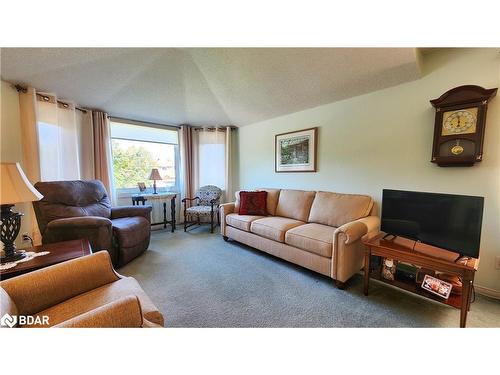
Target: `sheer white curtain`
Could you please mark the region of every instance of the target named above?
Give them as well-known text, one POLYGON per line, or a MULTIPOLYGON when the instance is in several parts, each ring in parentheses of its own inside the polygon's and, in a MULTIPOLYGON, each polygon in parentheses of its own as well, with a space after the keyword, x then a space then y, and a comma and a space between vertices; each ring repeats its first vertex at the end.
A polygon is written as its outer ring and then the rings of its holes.
POLYGON ((78 131, 74 104, 70 102, 59 102, 56 96, 41 93, 37 93, 36 109, 36 113, 40 163, 40 179, 44 181, 67 180, 76 180, 81 178, 79 157, 80 153, 80 146, 78 140, 78 131))
POLYGON ((232 192, 231 187, 232 162, 231 157, 231 127, 225 128, 209 128, 199 129, 195 132, 194 141, 195 147, 193 147, 194 151, 193 159, 195 163, 194 174, 194 179, 196 188, 207 185, 216 185, 224 191, 223 202, 230 200, 232 192))

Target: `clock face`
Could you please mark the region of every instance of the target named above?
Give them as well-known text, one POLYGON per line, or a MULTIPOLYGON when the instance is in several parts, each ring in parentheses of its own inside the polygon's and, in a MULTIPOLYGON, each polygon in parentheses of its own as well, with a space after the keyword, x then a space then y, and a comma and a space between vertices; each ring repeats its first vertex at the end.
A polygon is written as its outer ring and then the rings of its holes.
POLYGON ((475 133, 476 129, 478 109, 477 107, 471 107, 473 108, 462 109, 451 111, 443 112, 442 133, 443 136, 449 135, 464 134, 468 134, 475 133))

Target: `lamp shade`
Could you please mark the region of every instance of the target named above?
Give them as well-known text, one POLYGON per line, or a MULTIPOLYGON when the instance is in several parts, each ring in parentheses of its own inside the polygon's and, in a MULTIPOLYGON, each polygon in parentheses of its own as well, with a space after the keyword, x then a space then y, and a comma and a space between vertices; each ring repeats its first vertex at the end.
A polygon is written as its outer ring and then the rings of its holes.
POLYGON ((33 187, 33 186, 27 178, 19 164, 20 163, 1 163, 0 176, 0 204, 14 204, 24 202, 38 201, 44 197, 33 187))
POLYGON ((151 171, 149 178, 149 180, 162 180, 162 179, 157 168, 153 168, 151 171))

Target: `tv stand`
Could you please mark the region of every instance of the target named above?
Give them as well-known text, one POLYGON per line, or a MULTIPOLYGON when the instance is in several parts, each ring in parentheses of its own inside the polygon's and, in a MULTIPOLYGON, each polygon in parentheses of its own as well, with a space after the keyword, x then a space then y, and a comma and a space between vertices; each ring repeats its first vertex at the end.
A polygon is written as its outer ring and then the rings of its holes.
POLYGON ((392 236, 391 240, 393 240, 397 238, 399 236, 395 235, 394 235, 390 233, 387 233, 381 238, 386 239, 388 238, 386 237, 390 237, 392 236))
POLYGON ((457 258, 458 254, 446 250, 433 247, 427 248, 427 245, 402 238, 387 240, 385 234, 382 233, 372 238, 364 240, 365 250, 364 275, 364 295, 368 295, 370 279, 374 279, 390 285, 447 305, 460 309, 460 328, 466 327, 467 314, 470 309, 470 304, 474 278, 479 263, 479 259, 471 258, 462 262, 457 262, 457 258), (425 268, 458 276, 462 281, 462 291, 461 295, 451 294, 448 299, 444 299, 426 291, 419 286, 421 285, 411 281, 394 279, 393 281, 382 278, 380 268, 370 271, 370 261, 372 255, 388 258, 412 264, 416 266, 425 268), (414 248, 417 243, 420 248, 414 248))

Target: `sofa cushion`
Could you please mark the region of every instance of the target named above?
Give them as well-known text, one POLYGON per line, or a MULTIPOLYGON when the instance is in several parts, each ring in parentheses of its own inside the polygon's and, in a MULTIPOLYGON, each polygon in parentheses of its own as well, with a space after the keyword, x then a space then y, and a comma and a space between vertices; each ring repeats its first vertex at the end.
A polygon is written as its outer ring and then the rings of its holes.
POLYGON ((119 240, 120 247, 131 247, 136 245, 142 242, 150 236, 150 231, 151 229, 149 221, 143 217, 137 216, 132 217, 128 217, 115 219, 112 220, 112 227, 114 236, 119 240))
MULTIPOLYGON (((240 194, 241 190, 239 190, 235 192, 235 205, 234 212, 239 212, 240 204, 240 194)), ((247 191, 256 191, 254 190, 244 190, 247 191)))
POLYGON ((132 295, 138 297, 144 318, 152 322, 163 326, 164 323, 162 314, 157 309, 135 279, 130 277, 127 277, 79 295, 33 315, 40 316, 46 315, 49 316, 49 325, 52 326, 102 306, 111 302, 119 300, 120 298, 132 295))
POLYGON ((373 201, 371 197, 363 195, 348 194, 344 194, 321 191, 317 193, 311 208, 308 222, 318 223, 330 226, 338 227, 350 222, 367 216, 370 212, 373 206, 373 201))
POLYGON ((283 217, 268 217, 253 221, 251 224, 250 231, 253 233, 272 240, 280 242, 285 242, 285 233, 290 229, 305 223, 301 221, 283 217))
POLYGON ((286 232, 285 239, 285 243, 291 246, 293 246, 321 256, 328 257, 332 257, 333 240, 333 236, 336 228, 320 224, 310 223, 293 228, 286 232))
POLYGON ((264 216, 248 215, 241 215, 233 213, 226 216, 226 224, 235 228, 243 230, 248 232, 250 231, 250 227, 252 222, 258 219, 264 218, 264 216))
POLYGON ((240 193, 240 200, 239 215, 254 215, 267 216, 267 209, 266 205, 267 197, 267 192, 263 191, 252 192, 242 191, 240 193))
POLYGON ((308 218, 312 203, 316 193, 315 191, 287 190, 281 190, 276 211, 276 216, 285 217, 301 221, 306 222, 308 218))
POLYGON ((267 193, 267 200, 266 204, 267 208, 267 211, 269 215, 274 216, 276 213, 276 208, 277 206, 280 193, 281 189, 260 188, 259 187, 258 191, 266 191, 267 193))

